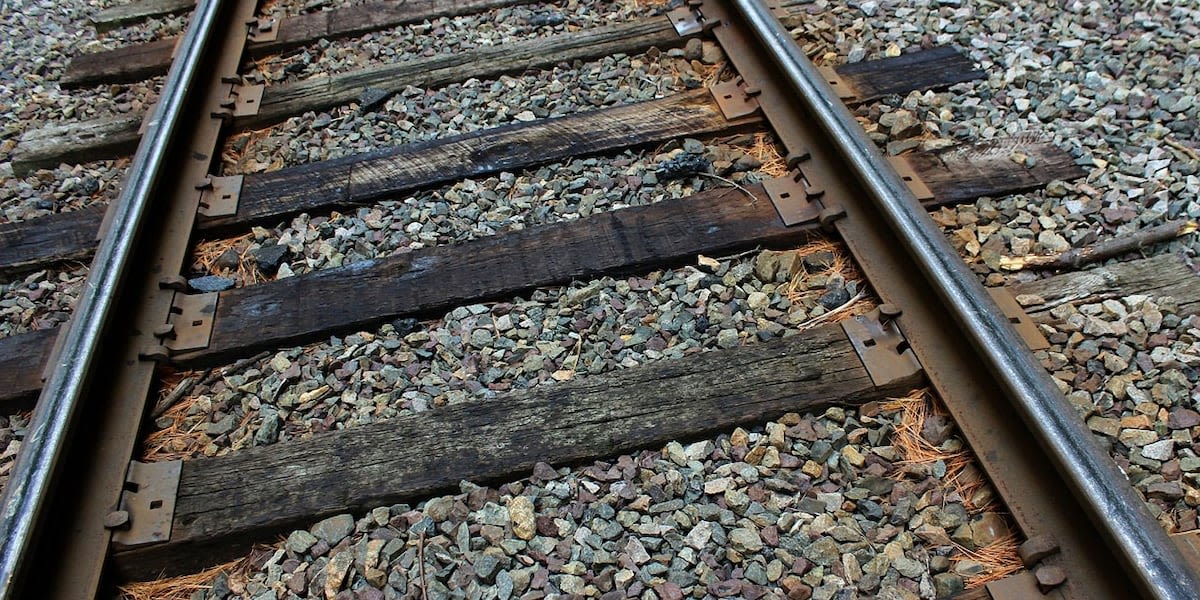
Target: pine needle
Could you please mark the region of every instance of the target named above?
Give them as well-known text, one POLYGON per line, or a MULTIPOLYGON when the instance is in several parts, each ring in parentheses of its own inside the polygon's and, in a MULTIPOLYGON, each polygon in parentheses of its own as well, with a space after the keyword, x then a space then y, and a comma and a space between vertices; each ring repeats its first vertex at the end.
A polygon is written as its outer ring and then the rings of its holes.
POLYGON ((968 560, 981 564, 984 569, 981 573, 967 577, 965 583, 967 589, 974 589, 992 582, 1000 580, 1020 571, 1024 568, 1017 551, 1019 544, 1015 535, 1009 534, 977 550, 971 550, 958 544, 954 544, 957 554, 951 558, 952 563, 958 563, 968 560))
POLYGON ((266 280, 260 273, 257 268, 249 259, 247 250, 252 240, 253 234, 249 233, 237 237, 224 239, 204 241, 198 243, 193 252, 193 263, 205 272, 217 275, 234 277, 242 285, 252 285, 266 280), (236 268, 218 267, 215 262, 230 249, 238 253, 238 263, 236 268))
MULTIPOLYGON (((811 273, 804 269, 798 269, 789 281, 781 287, 780 293, 787 297, 792 304, 800 304, 826 293, 824 287, 811 285, 811 280, 818 276, 827 278, 837 275, 847 282, 854 281, 861 281, 861 275, 843 245, 826 239, 818 239, 794 251, 802 258, 821 252, 830 253, 834 258, 826 268, 816 273, 811 273)), ((846 303, 799 325, 801 330, 825 323, 837 323, 847 318, 872 310, 877 304, 876 300, 868 294, 864 288, 846 303)))
POLYGON ((237 577, 245 577, 250 567, 250 557, 248 556, 194 574, 145 582, 130 583, 119 587, 120 597, 124 600, 189 600, 196 591, 211 589, 211 581, 218 575, 223 572, 229 575, 231 579, 237 577))
MULTIPOLYGON (((882 412, 900 412, 899 420, 894 426, 892 444, 901 458, 896 465, 923 465, 943 461, 947 470, 942 482, 955 491, 970 514, 995 512, 998 508, 992 500, 995 496, 989 493, 984 496, 988 501, 976 506, 973 501, 981 491, 990 490, 990 484, 975 464, 974 455, 968 450, 949 452, 928 442, 921 434, 927 420, 934 416, 947 416, 946 411, 928 389, 919 389, 902 398, 893 398, 879 405, 882 412)), ((970 560, 983 565, 983 572, 966 579, 967 588, 975 588, 1000 579, 1021 570, 1023 566, 1017 553, 1018 541, 1012 533, 982 548, 972 550, 955 543, 956 554, 951 559, 955 562, 970 560)))
POLYGON ((748 153, 762 164, 758 170, 769 177, 780 177, 788 173, 786 162, 778 149, 777 143, 772 135, 764 132, 755 134, 754 143, 748 153))

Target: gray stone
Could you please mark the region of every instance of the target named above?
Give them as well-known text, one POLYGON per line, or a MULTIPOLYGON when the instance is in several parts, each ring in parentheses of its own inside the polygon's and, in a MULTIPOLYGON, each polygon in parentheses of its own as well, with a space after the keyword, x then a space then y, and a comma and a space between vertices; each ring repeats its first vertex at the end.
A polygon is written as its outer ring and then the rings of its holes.
POLYGON ((827 291, 818 298, 818 303, 827 310, 833 310, 849 302, 851 298, 849 291, 842 287, 837 287, 827 291))
POLYGON ((625 553, 635 565, 640 565, 645 563, 650 560, 650 556, 639 539, 631 537, 625 547, 625 553))
POLYGON ((744 553, 755 553, 759 551, 763 548, 762 540, 758 532, 752 529, 746 528, 736 528, 729 532, 728 538, 731 545, 735 550, 744 553))
POLYGON ((575 575, 562 575, 559 581, 559 587, 564 593, 571 594, 582 594, 586 584, 583 578, 575 575))
POLYGON ((1141 453, 1143 457, 1159 461, 1166 461, 1171 459, 1174 454, 1174 441, 1170 439, 1166 439, 1146 445, 1142 448, 1141 453))
POLYGON ((454 505, 454 497, 443 496, 429 500, 424 507, 424 511, 427 516, 435 522, 439 522, 447 520, 454 505))
POLYGON ((355 527, 355 522, 353 516, 349 514, 341 514, 326 519, 319 522, 310 529, 310 532, 319 539, 324 541, 331 547, 335 546, 353 532, 355 527))
POLYGON ((963 591, 965 587, 963 578, 959 575, 952 573, 939 573, 933 576, 933 581, 936 598, 940 600, 945 599, 953 598, 963 591))
POLYGON ((256 445, 267 445, 273 443, 277 440, 282 420, 277 410, 271 407, 265 406, 260 409, 262 417, 262 422, 255 434, 254 439, 256 445))
POLYGON ((910 111, 903 110, 892 113, 890 129, 890 134, 895 138, 903 139, 919 135, 924 132, 924 126, 910 111))
POLYGON ((706 149, 703 143, 693 138, 685 138, 682 143, 682 149, 689 154, 700 155, 704 154, 706 149))
POLYGON ((251 254, 255 262, 257 267, 262 273, 270 275, 276 272, 284 258, 289 252, 288 246, 282 245, 267 245, 252 250, 251 254))
POLYGON ((718 333, 717 340, 717 344, 720 348, 729 349, 739 345, 739 336, 737 331, 733 329, 723 329, 718 333))
POLYGON ((385 89, 366 87, 360 94, 358 99, 360 112, 366 112, 374 110, 381 105, 391 96, 391 92, 385 89))
POLYGON ((237 416, 230 414, 215 422, 209 423, 205 426, 205 433, 211 437, 215 437, 227 434, 235 428, 237 424, 237 416))
POLYGON ((495 578, 496 592, 498 600, 507 600, 512 597, 515 590, 515 585, 512 576, 506 571, 500 571, 495 578))
POLYGON ((188 284, 193 290, 202 293, 221 292, 235 287, 236 281, 230 278, 213 275, 210 275, 189 279, 188 284))
POLYGON ((301 555, 308 551, 319 539, 307 531, 303 530, 297 530, 289 534, 285 545, 288 550, 298 555, 301 555))
POLYGON ((1047 250, 1051 252, 1061 253, 1071 249, 1071 244, 1061 235, 1052 231, 1042 231, 1038 236, 1038 242, 1047 250))
POLYGON ((492 583, 495 579, 497 575, 497 571, 500 565, 500 560, 496 557, 490 554, 484 553, 477 557, 473 564, 477 577, 487 583, 492 583))
POLYGON ((840 558, 840 550, 837 544, 833 539, 826 537, 821 537, 810 544, 803 552, 804 557, 821 566, 830 566, 840 558))
POLYGON ((720 46, 713 42, 705 41, 702 46, 702 51, 701 62, 705 64, 712 65, 720 63, 725 57, 724 53, 720 46))
POLYGON ((240 263, 241 257, 237 250, 231 248, 222 253, 217 259, 214 264, 219 268, 228 269, 237 269, 240 263))
POLYGON ((924 564, 906 556, 902 556, 892 560, 892 566, 904 577, 915 579, 920 577, 926 570, 924 564))
POLYGON ((481 508, 475 513, 475 519, 481 524, 503 527, 508 525, 510 520, 508 508, 489 502, 481 508))

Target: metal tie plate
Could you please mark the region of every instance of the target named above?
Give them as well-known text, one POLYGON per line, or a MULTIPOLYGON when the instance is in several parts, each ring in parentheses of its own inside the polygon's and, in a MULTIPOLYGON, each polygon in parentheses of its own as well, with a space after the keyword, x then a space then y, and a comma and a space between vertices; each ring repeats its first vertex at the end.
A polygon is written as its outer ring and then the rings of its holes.
POLYGON ((210 341, 215 313, 219 298, 219 292, 196 294, 187 294, 175 292, 168 323, 171 327, 164 329, 162 345, 173 352, 179 352, 206 348, 210 341))
POLYGON ((709 87, 710 92, 727 120, 732 120, 750 115, 761 110, 756 98, 748 92, 743 83, 738 79, 715 84, 709 87))
POLYGON ((1037 326, 1019 304, 1010 289, 1002 287, 992 287, 986 289, 1030 349, 1034 351, 1043 350, 1050 348, 1050 343, 1037 326))
POLYGON ((803 175, 797 170, 783 176, 763 181, 763 187, 774 206, 786 226, 793 226, 817 219, 823 207, 816 199, 819 195, 812 190, 803 175))
POLYGON ((921 366, 894 319, 882 319, 878 308, 869 313, 852 317, 841 322, 847 336, 875 385, 880 387, 908 379, 913 379, 924 370, 921 366))
POLYGON ((279 30, 277 20, 273 18, 256 18, 247 23, 247 38, 250 43, 261 43, 275 41, 278 39, 279 30))
POLYGON ((230 92, 224 100, 220 102, 220 108, 213 112, 213 116, 218 118, 254 116, 258 114, 265 88, 263 84, 233 83, 230 88, 230 92))
POLYGON ((209 176, 196 187, 202 192, 197 213, 207 217, 227 216, 236 214, 244 179, 242 175, 221 177, 209 176))
POLYGON ((672 10, 668 12, 668 16, 672 23, 677 33, 681 37, 685 37, 703 32, 702 18, 697 11, 687 6, 683 6, 672 10))
POLYGON ((888 160, 903 180, 919 202, 927 202, 934 199, 934 195, 904 155, 899 156, 888 156, 888 160))
POLYGON ((838 95, 839 99, 847 102, 856 99, 859 93, 833 68, 826 66, 821 66, 817 69, 838 95))
POLYGON ((114 527, 112 542, 125 548, 148 544, 168 541, 170 538, 182 465, 180 460, 162 462, 146 463, 131 460, 118 510, 126 512, 127 518, 111 523, 114 527))

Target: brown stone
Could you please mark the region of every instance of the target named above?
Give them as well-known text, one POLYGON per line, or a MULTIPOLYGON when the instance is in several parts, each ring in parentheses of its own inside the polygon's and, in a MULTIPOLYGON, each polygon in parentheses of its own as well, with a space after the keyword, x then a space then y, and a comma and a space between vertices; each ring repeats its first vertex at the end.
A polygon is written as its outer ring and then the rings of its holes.
POLYGON ((808 600, 812 595, 812 588, 806 584, 798 577, 792 576, 788 576, 781 580, 780 584, 789 599, 794 600, 808 600))
POLYGON ((988 512, 981 515, 971 524, 972 540, 976 547, 981 548, 1009 535, 1010 531, 1007 523, 1003 517, 997 513, 988 512))
POLYGON ((1167 427, 1174 430, 1183 429, 1187 429, 1200 424, 1200 413, 1184 407, 1175 407, 1170 412, 1167 421, 1167 427))
POLYGON ((661 599, 666 600, 682 600, 684 596, 681 589, 677 584, 670 582, 665 583, 654 586, 654 590, 661 599))

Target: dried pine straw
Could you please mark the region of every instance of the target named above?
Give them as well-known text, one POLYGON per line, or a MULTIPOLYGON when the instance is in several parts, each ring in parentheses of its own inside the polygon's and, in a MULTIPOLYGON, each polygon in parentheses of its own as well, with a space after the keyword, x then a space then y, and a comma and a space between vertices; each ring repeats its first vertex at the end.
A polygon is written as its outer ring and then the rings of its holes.
POLYGON ((724 78, 728 79, 727 75, 732 76, 732 71, 727 68, 727 61, 723 60, 710 65, 704 64, 697 60, 690 61, 681 58, 674 61, 668 61, 667 66, 669 74, 677 79, 683 75, 684 70, 688 71, 700 80, 704 87, 709 87, 719 82, 724 78), (679 65, 683 63, 683 68, 679 65))
POLYGON ((151 433, 142 440, 142 460, 148 462, 172 460, 191 454, 185 450, 197 447, 203 440, 203 432, 197 431, 185 432, 179 429, 196 399, 187 393, 177 394, 175 389, 189 379, 196 382, 204 375, 200 371, 166 371, 159 374, 159 388, 152 417, 156 420, 168 419, 172 421, 171 426, 151 433), (163 406, 173 395, 180 395, 168 406, 163 406))
POLYGON ((770 177, 780 177, 788 173, 786 162, 779 151, 776 141, 772 135, 764 132, 756 133, 753 145, 747 153, 762 163, 758 170, 763 174, 770 177))
MULTIPOLYGON (((944 461, 947 471, 942 480, 957 493, 970 514, 997 512, 1000 508, 995 502, 988 482, 976 466, 973 454, 968 450, 949 452, 928 442, 921 434, 927 418, 949 415, 928 389, 919 389, 902 398, 892 398, 880 405, 881 412, 901 412, 891 443, 901 458, 897 465, 930 465, 939 461, 944 461)), ((974 588, 1003 578, 1022 569, 1022 563, 1017 554, 1018 541, 1012 533, 982 548, 973 551, 955 543, 956 555, 950 559, 955 562, 971 560, 983 565, 983 573, 966 578, 967 588, 974 588)))
POLYGON ((242 285, 252 285, 266 280, 260 273, 256 267, 248 261, 246 251, 253 234, 248 233, 241 236, 224 239, 203 241, 198 243, 193 252, 193 263, 205 272, 223 276, 231 276, 238 280, 242 285), (217 266, 216 261, 228 250, 235 250, 238 254, 238 265, 235 270, 217 266))
POLYGON ((705 87, 709 87, 721 81, 726 72, 727 62, 723 60, 711 65, 703 65, 703 68, 697 73, 700 77, 705 87))
POLYGON ((283 168, 285 164, 284 157, 285 147, 276 148, 269 158, 270 162, 264 163, 257 160, 253 153, 260 140, 270 136, 274 131, 270 128, 239 133, 231 136, 226 143, 222 152, 223 172, 227 174, 240 173, 254 173, 283 168), (235 150, 235 142, 242 138, 246 138, 246 143, 242 145, 242 151, 235 150))
POLYGON ((137 582, 124 585, 118 588, 122 600, 189 600, 196 591, 211 589, 210 582, 221 572, 227 573, 233 585, 235 579, 244 579, 250 571, 251 555, 194 574, 145 582, 137 582))
POLYGON ((897 463, 903 465, 931 465, 939 461, 943 461, 947 469, 943 480, 953 488, 963 500, 964 505, 971 513, 976 514, 997 508, 991 500, 991 495, 987 494, 988 502, 977 506, 974 501, 980 490, 987 487, 987 482, 975 467, 973 454, 966 449, 955 452, 949 452, 928 442, 921 434, 927 419, 932 416, 949 416, 940 403, 935 400, 928 389, 919 389, 904 398, 893 398, 881 405, 882 410, 891 412, 902 411, 900 422, 896 424, 892 442, 898 453, 903 459, 897 463))
MULTIPOLYGON (((855 281, 862 283, 862 277, 842 244, 825 239, 818 239, 803 246, 795 251, 800 258, 820 252, 830 252, 835 258, 826 269, 817 273, 809 273, 805 268, 798 269, 789 281, 780 288, 780 292, 793 304, 801 304, 804 300, 819 296, 827 292, 823 286, 810 286, 811 279, 815 276, 826 276, 840 275, 846 282, 855 281)), ((821 315, 797 325, 797 329, 804 330, 823 324, 839 322, 847 318, 872 310, 877 304, 876 300, 868 295, 864 287, 847 302, 821 315)))
POLYGON ((967 589, 974 589, 994 581, 1000 580, 1020 571, 1024 568, 1017 552, 1019 544, 1015 536, 1011 534, 977 550, 971 550, 955 543, 957 555, 950 559, 954 563, 970 560, 978 563, 984 566, 983 572, 966 578, 964 583, 967 589))
POLYGON ((247 131, 232 134, 228 137, 221 156, 224 167, 224 172, 231 173, 237 173, 244 172, 246 167, 245 163, 248 158, 244 149, 253 147, 260 139, 270 134, 268 129, 247 131), (235 150, 236 142, 244 138, 246 140, 242 147, 242 151, 235 150))
POLYGON ((196 399, 189 396, 169 408, 162 418, 171 420, 171 425, 151 433, 143 440, 141 460, 148 462, 164 461, 189 458, 202 451, 209 441, 204 429, 205 421, 199 419, 191 428, 184 429, 183 425, 196 399))

